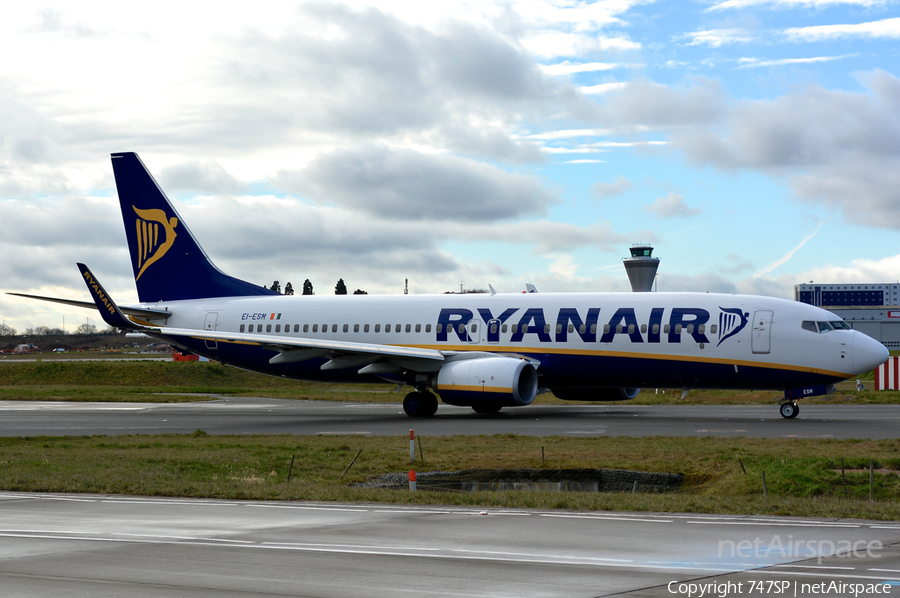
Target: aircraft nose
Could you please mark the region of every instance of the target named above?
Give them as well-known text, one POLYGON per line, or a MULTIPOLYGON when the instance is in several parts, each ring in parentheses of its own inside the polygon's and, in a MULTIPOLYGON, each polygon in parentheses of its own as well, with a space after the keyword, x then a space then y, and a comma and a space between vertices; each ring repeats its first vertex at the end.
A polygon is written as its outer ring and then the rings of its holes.
POLYGON ((853 341, 852 350, 854 370, 857 374, 865 373, 886 362, 889 356, 889 351, 883 344, 872 338, 862 333, 857 332, 853 341))

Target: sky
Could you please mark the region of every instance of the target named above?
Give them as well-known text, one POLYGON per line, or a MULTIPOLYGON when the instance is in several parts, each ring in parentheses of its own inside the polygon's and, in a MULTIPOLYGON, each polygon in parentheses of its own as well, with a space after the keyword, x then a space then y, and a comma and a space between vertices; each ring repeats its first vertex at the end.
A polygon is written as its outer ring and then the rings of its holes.
POLYGON ((103 324, 92 311, 10 297, 15 292, 90 300, 74 262, 86 262, 119 304, 138 301, 108 155, 123 151, 137 151, 219 269, 260 285, 312 282, 317 294, 332 294, 336 281, 375 294, 415 294, 488 288, 519 293, 531 282, 542 292, 631 291, 621 260, 634 243, 651 243, 660 259, 658 290, 746 293, 792 298, 795 283, 900 281, 900 6, 897 0, 608 0, 411 1, 343 2, 253 2, 230 11, 213 2, 86 2, 4 3, 0 16, 0 207, 0 321, 17 329, 103 324))

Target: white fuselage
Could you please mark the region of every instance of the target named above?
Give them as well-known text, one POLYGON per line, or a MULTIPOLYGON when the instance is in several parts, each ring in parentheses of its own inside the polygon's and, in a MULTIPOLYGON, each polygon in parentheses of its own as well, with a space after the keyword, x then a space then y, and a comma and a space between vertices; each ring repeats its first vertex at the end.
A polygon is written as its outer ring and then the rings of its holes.
MULTIPOLYGON (((833 322, 841 319, 822 309, 793 301, 757 296, 697 293, 609 293, 547 294, 484 294, 416 296, 264 296, 195 300, 143 305, 172 312, 168 327, 426 348, 458 352, 473 351, 520 355, 536 361, 545 386, 680 386, 694 388, 786 388, 850 378, 875 367, 887 357, 882 344, 849 328, 820 333, 803 327, 803 322, 833 322)), ((271 373, 260 356, 242 358, 241 351, 203 343, 188 348, 232 364, 271 373)), ((335 372, 317 374, 321 361, 300 365, 280 375, 310 379, 335 379, 335 372)), ((356 368, 348 368, 339 378, 359 379, 356 368)))

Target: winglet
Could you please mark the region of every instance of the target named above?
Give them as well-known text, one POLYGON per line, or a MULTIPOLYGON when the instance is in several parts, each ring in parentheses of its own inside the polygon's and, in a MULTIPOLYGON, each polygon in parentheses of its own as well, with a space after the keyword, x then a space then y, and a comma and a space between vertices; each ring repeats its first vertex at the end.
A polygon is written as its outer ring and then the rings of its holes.
POLYGON ((111 326, 118 328, 132 330, 142 329, 127 319, 123 313, 114 302, 87 266, 81 263, 76 263, 83 277, 96 306, 105 322, 111 326))

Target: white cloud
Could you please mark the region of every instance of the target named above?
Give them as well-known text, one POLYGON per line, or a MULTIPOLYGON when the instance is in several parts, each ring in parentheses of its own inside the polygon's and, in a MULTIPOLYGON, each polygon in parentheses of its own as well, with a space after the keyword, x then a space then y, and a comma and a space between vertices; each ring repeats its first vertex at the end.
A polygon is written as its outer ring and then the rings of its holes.
POLYGON ((412 150, 391 148, 380 144, 363 144, 320 155, 301 171, 283 171, 272 181, 281 188, 313 197, 320 203, 332 202, 347 209, 375 215, 386 214, 397 220, 420 220, 453 221, 465 220, 492 221, 545 213, 547 207, 559 201, 535 177, 507 172, 494 166, 453 156, 420 153, 412 150))
POLYGON ((661 218, 686 217, 692 217, 702 214, 702 210, 698 208, 692 208, 687 205, 683 195, 672 192, 666 196, 657 198, 652 205, 643 207, 644 210, 661 218))
POLYGON ((628 83, 624 82, 610 82, 589 86, 584 86, 577 88, 583 93, 587 95, 595 95, 606 94, 615 91, 619 91, 627 88, 628 83))
POLYGON ((690 39, 689 46, 705 46, 717 48, 723 45, 737 43, 746 43, 754 40, 754 38, 750 31, 745 29, 732 28, 728 29, 715 29, 681 34, 675 37, 675 39, 690 39))
POLYGON ((877 21, 855 24, 846 24, 815 26, 785 29, 784 34, 789 40, 794 41, 816 42, 842 38, 893 39, 900 39, 900 17, 896 17, 877 21))
POLYGON ((718 2, 706 9, 707 12, 712 11, 731 9, 740 9, 758 6, 769 6, 784 9, 800 7, 821 9, 834 6, 846 5, 868 7, 883 6, 887 0, 727 0, 723 2, 718 2))
POLYGON ((799 64, 808 64, 828 62, 856 56, 858 54, 848 54, 837 56, 827 56, 803 58, 790 58, 770 60, 761 60, 754 58, 741 58, 739 61, 739 69, 790 65, 799 64))
POLYGON ((815 86, 771 100, 742 102, 725 112, 717 128, 685 128, 673 132, 670 138, 694 163, 711 164, 725 170, 751 169, 786 178, 797 198, 840 211, 846 220, 877 227, 900 228, 900 212, 896 210, 900 197, 900 79, 877 70, 863 80, 872 93, 831 91, 815 86))
POLYGON ((568 61, 564 61, 560 63, 548 65, 539 65, 539 68, 546 74, 555 76, 568 75, 587 72, 594 72, 610 70, 623 67, 623 64, 613 63, 579 63, 573 64, 568 61))
POLYGON ((623 194, 626 191, 632 187, 632 183, 627 178, 620 176, 612 183, 606 183, 598 182, 593 184, 591 188, 591 194, 595 197, 604 198, 623 194))

